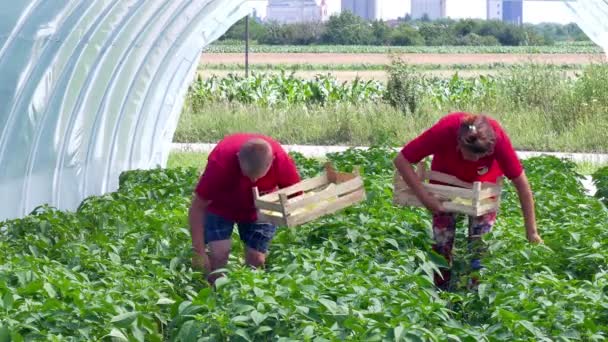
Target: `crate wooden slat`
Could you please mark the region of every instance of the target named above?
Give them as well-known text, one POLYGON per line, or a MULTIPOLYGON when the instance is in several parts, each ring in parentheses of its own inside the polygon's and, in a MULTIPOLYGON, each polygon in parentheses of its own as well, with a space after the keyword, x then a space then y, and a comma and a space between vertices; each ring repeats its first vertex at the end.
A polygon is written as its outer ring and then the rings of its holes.
MULTIPOLYGON (((446 211, 451 212, 460 213, 472 216, 480 216, 492 212, 496 212, 500 206, 500 201, 502 190, 503 177, 498 178, 497 183, 478 182, 470 183, 462 181, 454 176, 434 171, 427 171, 423 163, 419 163, 416 169, 416 173, 421 181, 425 190, 441 201, 446 211), (445 184, 437 184, 429 183, 431 180, 445 184)), ((393 204, 407 206, 424 207, 413 191, 406 183, 396 170, 394 177, 393 204)))
POLYGON ((292 186, 261 196, 257 188, 253 188, 254 203, 258 211, 258 219, 265 222, 269 222, 279 226, 294 227, 311 221, 323 216, 331 214, 365 200, 366 196, 363 181, 358 171, 351 173, 337 172, 329 162, 325 166, 325 172, 316 177, 304 180, 292 186), (301 192, 300 195, 290 198, 288 197, 301 192))

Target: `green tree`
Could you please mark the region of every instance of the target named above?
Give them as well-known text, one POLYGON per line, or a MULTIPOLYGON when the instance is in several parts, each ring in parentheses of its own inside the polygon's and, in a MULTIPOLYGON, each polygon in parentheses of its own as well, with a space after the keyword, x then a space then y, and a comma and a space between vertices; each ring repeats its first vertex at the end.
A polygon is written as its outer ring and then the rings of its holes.
POLYGON ((421 35, 416 29, 411 26, 407 24, 402 24, 392 31, 390 37, 391 45, 401 46, 424 45, 424 39, 421 35))
POLYGON ((306 23, 285 24, 273 23, 267 24, 266 34, 259 40, 259 43, 273 45, 308 45, 318 43, 321 39, 324 29, 324 24, 317 22, 310 22, 306 23))
MULTIPOLYGON (((243 40, 245 36, 245 18, 243 18, 237 22, 219 39, 222 40, 230 39, 239 40, 243 40)), ((255 20, 250 18, 249 23, 249 31, 250 39, 258 41, 267 34, 267 29, 265 25, 255 20)))
POLYGON ((430 46, 453 45, 456 39, 456 35, 454 33, 450 28, 448 24, 432 23, 423 23, 419 25, 418 31, 423 39, 426 45, 430 46))
POLYGON ((326 29, 323 35, 322 41, 329 44, 346 45, 372 45, 374 42, 374 33, 370 24, 358 16, 349 11, 345 11, 338 15, 331 16, 326 25, 326 29))
POLYGON ((374 44, 379 45, 388 45, 390 42, 391 29, 384 21, 378 20, 372 22, 372 29, 374 37, 374 44))

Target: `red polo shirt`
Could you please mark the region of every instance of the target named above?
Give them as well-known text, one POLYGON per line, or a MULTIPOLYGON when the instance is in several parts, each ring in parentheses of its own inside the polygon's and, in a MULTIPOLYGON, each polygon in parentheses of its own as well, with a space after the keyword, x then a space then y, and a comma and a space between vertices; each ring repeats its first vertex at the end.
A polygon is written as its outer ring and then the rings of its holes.
POLYGON ((522 174, 523 169, 521 163, 514 150, 508 136, 497 121, 490 119, 489 120, 496 134, 496 145, 493 154, 476 161, 465 160, 458 148, 457 136, 459 127, 462 121, 468 114, 464 113, 453 113, 445 116, 434 125, 419 136, 404 146, 401 153, 410 163, 416 163, 428 156, 433 155, 431 167, 432 170, 452 175, 466 182, 482 181, 495 183, 499 176, 505 176, 510 179, 516 178, 522 174))
POLYGON ((201 198, 210 201, 208 211, 214 214, 222 216, 226 219, 238 222, 254 222, 257 218, 256 211, 253 200, 252 187, 257 186, 261 194, 268 193, 295 184, 301 180, 294 162, 279 143, 269 137, 263 135, 242 133, 228 136, 218 143, 209 155, 207 165, 195 190, 196 194, 201 198), (239 164, 237 154, 241 146, 251 138, 261 138, 270 143, 274 159, 270 169, 266 175, 254 183, 247 177, 242 174, 239 164))

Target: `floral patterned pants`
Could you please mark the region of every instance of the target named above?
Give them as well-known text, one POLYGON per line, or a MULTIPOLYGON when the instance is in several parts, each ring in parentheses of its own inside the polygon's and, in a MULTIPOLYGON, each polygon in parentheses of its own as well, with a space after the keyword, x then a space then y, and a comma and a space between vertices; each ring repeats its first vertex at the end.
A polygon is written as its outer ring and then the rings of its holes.
MULTIPOLYGON (((452 213, 442 213, 433 215, 433 234, 435 242, 433 249, 438 253, 445 257, 449 264, 452 265, 452 254, 458 214, 452 213)), ((479 217, 468 216, 468 248, 473 257, 471 261, 471 269, 478 270, 483 267, 480 260, 486 250, 480 238, 485 234, 490 232, 496 220, 496 213, 489 213, 479 217)), ((449 269, 441 269, 441 275, 435 274, 435 284, 441 288, 445 288, 449 284, 451 273, 449 269)))

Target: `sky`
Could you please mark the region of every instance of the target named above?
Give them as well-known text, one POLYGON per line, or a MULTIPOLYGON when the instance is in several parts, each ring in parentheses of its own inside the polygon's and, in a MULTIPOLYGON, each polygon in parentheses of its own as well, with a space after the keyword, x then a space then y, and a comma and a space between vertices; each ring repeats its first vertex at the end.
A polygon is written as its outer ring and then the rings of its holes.
MULTIPOLYGON (((549 22, 568 23, 575 21, 563 2, 551 1, 524 1, 524 22, 531 23, 549 22)), ((486 0, 447 0, 446 7, 447 16, 455 19, 462 18, 486 18, 486 0)), ((410 0, 382 0, 382 16, 384 20, 394 19, 396 13, 405 13, 410 11, 410 0)))
MULTIPOLYGON (((524 3, 524 22, 531 23, 548 22, 569 23, 574 21, 565 4, 557 1, 526 1, 524 3)), ((447 16, 455 19, 462 18, 486 18, 486 0, 447 0, 447 16)), ((410 0, 380 0, 381 4, 382 19, 388 20, 403 16, 410 11, 410 0)), ((258 13, 264 16, 266 11, 267 0, 250 0, 253 5, 258 9, 258 13)), ((330 13, 340 12, 341 0, 326 0, 328 7, 330 13)))

